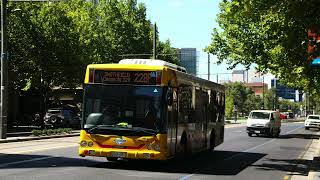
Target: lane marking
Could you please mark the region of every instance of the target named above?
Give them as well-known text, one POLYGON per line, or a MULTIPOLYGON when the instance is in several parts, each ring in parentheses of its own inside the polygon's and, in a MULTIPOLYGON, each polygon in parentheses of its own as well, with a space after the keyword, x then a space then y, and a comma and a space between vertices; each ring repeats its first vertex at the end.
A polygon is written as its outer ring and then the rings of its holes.
MULTIPOLYGON (((270 140, 264 143, 248 149, 244 151, 241 152, 247 152, 248 152, 256 149, 264 145, 269 144, 269 143, 274 141, 278 139, 273 139, 271 140, 270 140)), ((185 180, 191 177, 197 173, 200 169, 201 168, 197 169, 196 169, 194 173, 184 176, 178 179, 181 180, 185 180)), ((235 157, 243 155, 241 153, 240 151, 240 153, 234 154, 234 155, 222 160, 222 161, 229 160, 235 157)), ((303 127, 304 126, 300 126, 292 130, 286 132, 282 135, 286 135, 290 133, 303 127)))

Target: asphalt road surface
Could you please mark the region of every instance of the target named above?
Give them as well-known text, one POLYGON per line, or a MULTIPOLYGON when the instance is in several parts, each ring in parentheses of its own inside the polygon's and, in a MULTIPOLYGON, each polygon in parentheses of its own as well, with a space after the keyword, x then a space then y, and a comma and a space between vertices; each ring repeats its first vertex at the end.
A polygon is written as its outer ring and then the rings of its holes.
POLYGON ((78 137, 64 138, 12 143, 4 143, 0 144, 0 180, 15 180, 19 179, 36 180, 40 179, 51 180, 84 180, 88 179, 93 180, 99 179, 103 180, 149 179, 176 179, 180 180, 187 179, 223 179, 264 180, 289 179, 291 174, 299 174, 303 176, 307 176, 307 170, 308 160, 299 160, 303 155, 314 138, 319 138, 316 131, 305 131, 301 123, 290 123, 282 125, 282 132, 280 138, 256 137, 257 136, 250 137, 246 134, 245 127, 236 127, 226 128, 224 143, 216 148, 214 152, 202 153, 183 160, 172 160, 167 162, 131 161, 107 162, 106 158, 90 157, 81 158, 77 155, 78 141, 78 137))

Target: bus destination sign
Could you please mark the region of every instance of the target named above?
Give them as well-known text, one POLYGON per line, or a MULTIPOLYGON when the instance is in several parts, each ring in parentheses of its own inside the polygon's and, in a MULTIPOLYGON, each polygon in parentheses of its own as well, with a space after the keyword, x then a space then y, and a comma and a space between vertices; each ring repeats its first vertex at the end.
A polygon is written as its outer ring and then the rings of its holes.
POLYGON ((153 71, 113 71, 99 70, 95 70, 94 77, 94 83, 111 84, 129 84, 148 85, 156 85, 156 83, 157 73, 153 71))

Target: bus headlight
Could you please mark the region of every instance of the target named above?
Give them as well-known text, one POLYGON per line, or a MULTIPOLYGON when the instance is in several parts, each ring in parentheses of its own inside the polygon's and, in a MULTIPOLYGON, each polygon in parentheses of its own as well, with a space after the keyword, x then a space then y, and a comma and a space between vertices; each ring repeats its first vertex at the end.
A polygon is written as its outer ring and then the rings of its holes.
POLYGON ((91 141, 90 140, 87 144, 88 147, 92 147, 93 146, 93 142, 91 141))
POLYGON ((80 146, 82 147, 86 147, 88 145, 86 141, 84 140, 80 142, 80 146))
POLYGON ((159 151, 160 151, 160 144, 155 144, 154 146, 154 150, 159 151))

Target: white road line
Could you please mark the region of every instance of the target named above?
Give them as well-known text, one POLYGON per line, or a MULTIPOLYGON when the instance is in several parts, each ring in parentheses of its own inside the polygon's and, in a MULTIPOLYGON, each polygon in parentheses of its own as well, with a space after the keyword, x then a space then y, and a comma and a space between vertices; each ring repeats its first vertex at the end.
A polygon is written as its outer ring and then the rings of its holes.
MULTIPOLYGON (((277 139, 274 139, 270 140, 264 143, 248 149, 244 151, 241 151, 244 152, 248 152, 256 149, 260 147, 270 143, 271 142, 275 141, 277 139)), ((184 176, 180 178, 178 179, 180 180, 185 180, 191 177, 197 173, 200 169, 197 169, 194 173, 184 176)), ((235 154, 225 159, 223 159, 223 161, 228 160, 229 160, 238 156, 243 155, 240 153, 242 152, 235 154)), ((303 127, 304 126, 299 126, 299 127, 289 131, 283 134, 286 135, 294 131, 303 127)))

